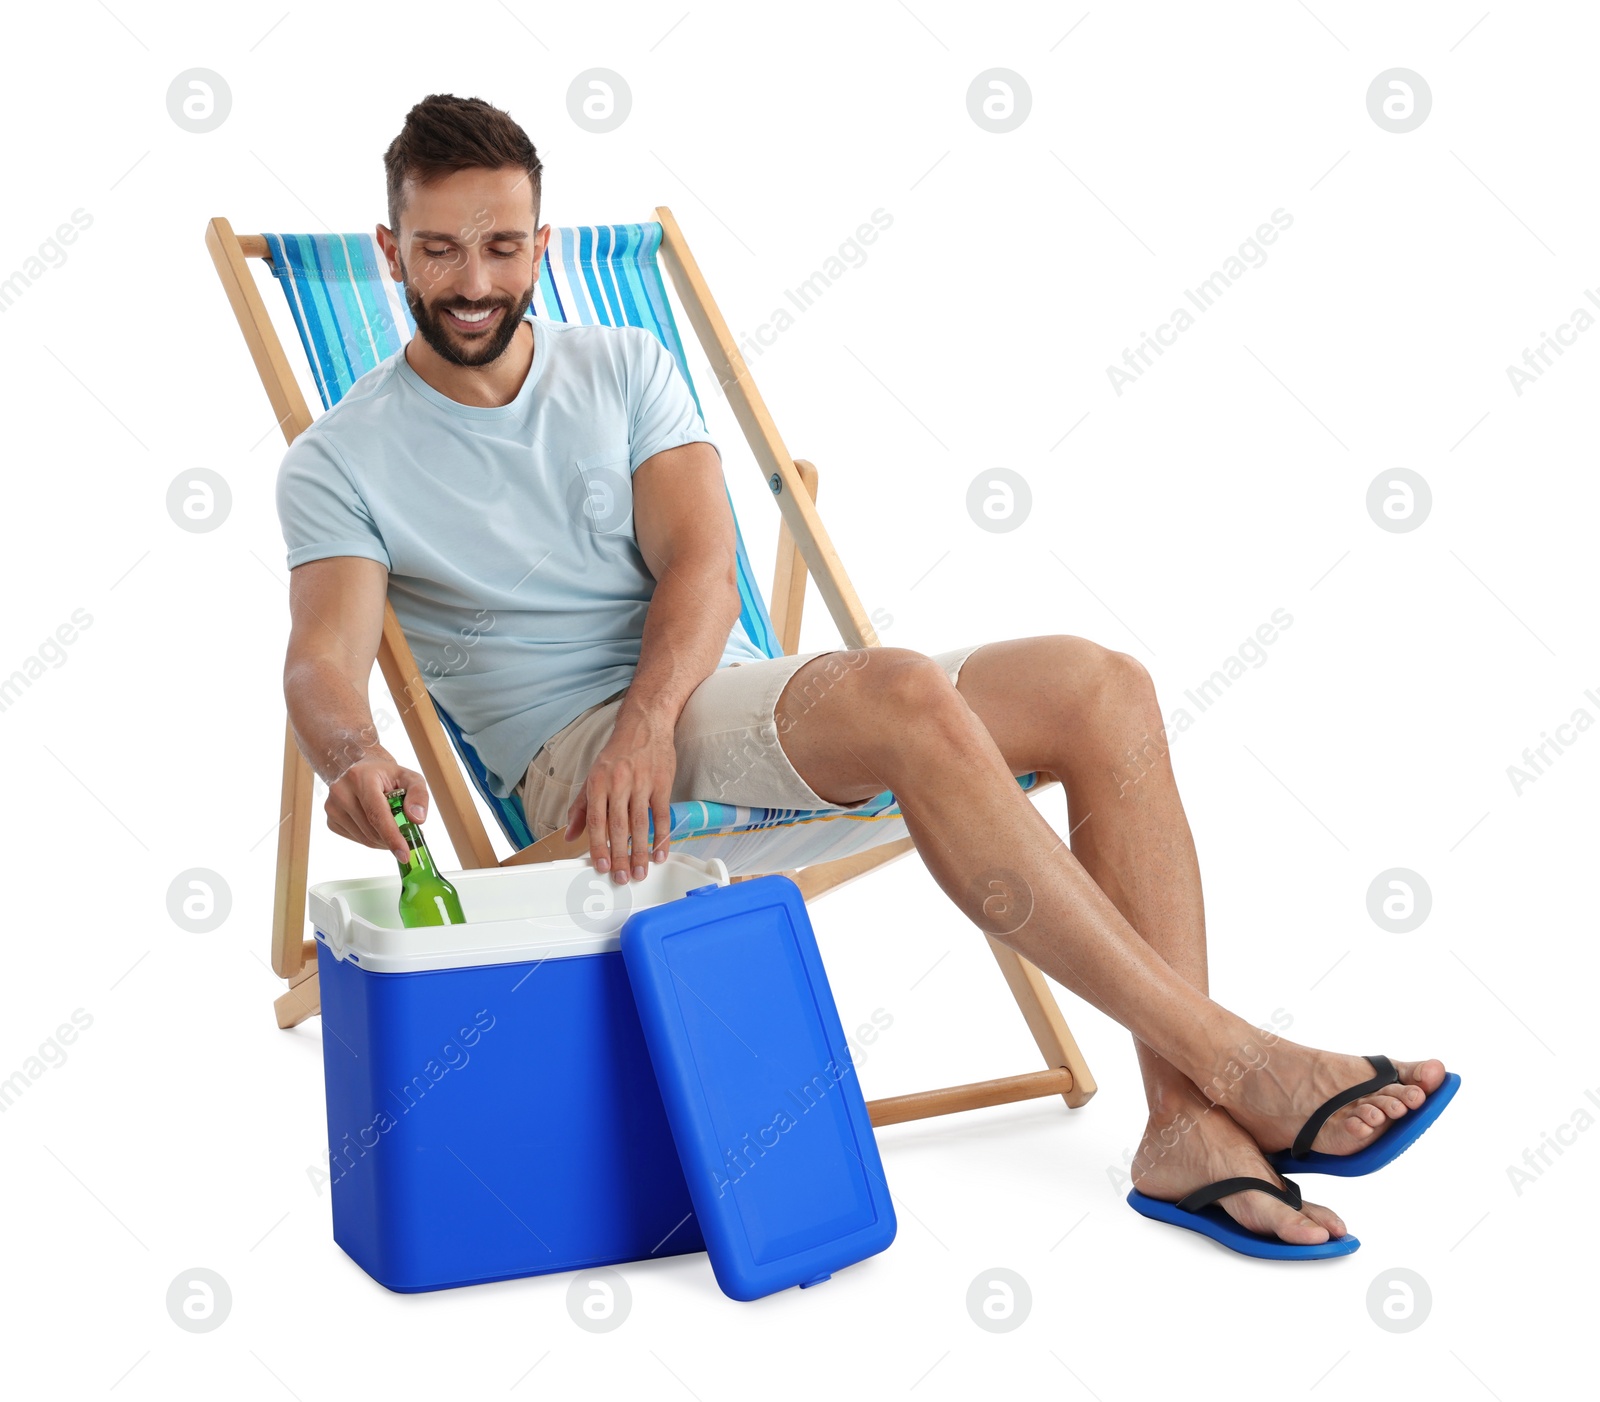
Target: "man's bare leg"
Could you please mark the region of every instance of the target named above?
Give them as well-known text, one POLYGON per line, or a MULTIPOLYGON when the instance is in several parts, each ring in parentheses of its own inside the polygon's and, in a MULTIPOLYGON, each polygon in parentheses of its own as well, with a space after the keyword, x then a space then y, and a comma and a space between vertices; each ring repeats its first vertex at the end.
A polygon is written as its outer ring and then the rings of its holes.
MULTIPOLYGON (((1068 794, 1070 839, 1075 856, 1143 938, 1201 992, 1208 992, 1204 911, 1198 860, 1176 784, 1153 683, 1136 659, 1075 636, 1058 635, 987 644, 967 659, 958 687, 1017 773, 1044 768, 1059 775, 1068 794)), ((1402 1063, 1402 1083, 1357 1101, 1333 1119, 1318 1141, 1324 1152, 1349 1151, 1372 1137, 1383 1124, 1419 1107, 1443 1077, 1443 1064, 1402 1063)), ((1195 1090, 1186 1078, 1145 1044, 1136 1042, 1153 1119, 1137 1162, 1148 1169, 1164 1157, 1175 1122, 1195 1118, 1195 1090)), ((1370 1070, 1361 1058, 1348 1057, 1336 1069, 1346 1085, 1366 1078, 1370 1070)), ((1266 1203, 1260 1196, 1224 1206, 1266 1203)), ((1156 1176, 1175 1188, 1172 1172, 1156 1176)))
MULTIPOLYGON (((1136 660, 1078 637, 1052 636, 996 642, 975 651, 962 668, 957 688, 995 740, 1015 775, 1044 769, 1060 778, 1067 797, 1071 852, 1135 930, 1168 964, 1201 993, 1209 993, 1204 908, 1197 856, 1167 751, 1159 709, 1147 672, 1136 660)), ((1176 1066, 1134 1037, 1150 1115, 1129 1172, 1139 1190, 1172 1202, 1205 1183, 1239 1175, 1278 1181, 1256 1143, 1176 1066)), ((1220 1204, 1251 1230, 1271 1231, 1292 1242, 1316 1243, 1346 1232, 1345 1224, 1330 1208, 1306 1201, 1301 1214, 1262 1194, 1238 1194, 1220 1204)))
MULTIPOLYGON (((819 673, 839 660, 862 662, 862 653, 835 654, 802 667, 780 698, 779 726, 788 757, 816 791, 842 804, 891 788, 898 797, 912 837, 940 886, 979 925, 1129 1028, 1137 1038, 1154 1124, 1169 1127, 1185 1111, 1204 1132, 1181 1135, 1182 1154, 1166 1153, 1155 1177, 1140 1186, 1174 1198, 1199 1182, 1249 1171, 1255 1176, 1273 1177, 1247 1133, 1200 1097, 1196 1082, 1268 1137, 1287 1124, 1282 1144, 1306 1113, 1341 1086, 1366 1077, 1366 1063, 1278 1043, 1294 1064, 1261 1080, 1267 1091, 1253 1095, 1233 1083, 1243 1066, 1264 1069, 1262 1037, 1207 997, 1199 872, 1169 764, 1159 782, 1149 760, 1112 780, 1111 744, 1127 749, 1129 725, 1151 722, 1159 735, 1153 692, 1141 698, 1138 678, 1144 672, 1131 660, 1080 639, 1045 638, 990 645, 967 661, 956 704, 942 671, 922 657, 898 649, 872 649, 862 664, 829 685, 819 673), (1109 890, 1071 853, 1015 785, 1014 775, 1044 767, 1064 779, 1074 838, 1109 890), (1034 908, 1021 929, 1011 930, 984 911, 992 880, 1023 879, 1034 908), (1200 1165, 1225 1165, 1174 1192, 1163 1191, 1167 1179, 1194 1179, 1200 1165), (1322 1086, 1349 1063, 1357 1069, 1340 1083, 1322 1086)), ((1343 1226, 1326 1208, 1304 1217, 1261 1194, 1236 1195, 1223 1205, 1255 1229, 1274 1230, 1291 1240, 1320 1241, 1343 1226)), ((1437 1062, 1401 1068, 1403 1078, 1433 1081, 1444 1074, 1437 1062)))

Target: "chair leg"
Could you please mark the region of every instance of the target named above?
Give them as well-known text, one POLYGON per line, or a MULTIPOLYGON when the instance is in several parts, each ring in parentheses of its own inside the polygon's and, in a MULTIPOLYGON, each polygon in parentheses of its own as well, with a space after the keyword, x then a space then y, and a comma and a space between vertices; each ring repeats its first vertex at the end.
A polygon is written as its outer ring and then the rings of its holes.
MULTIPOLYGON (((1081 1108, 1095 1093, 1098 1086, 1073 1036, 1044 974, 1032 963, 992 937, 987 938, 1008 985, 1050 1071, 919 1093, 870 1104, 876 1125, 1060 1092, 1068 1107, 1081 1108), (1066 1070, 1067 1078, 1054 1078, 1055 1070, 1066 1070)), ((786 874, 797 882, 808 905, 812 900, 914 850, 912 839, 908 837, 786 874)), ((1030 793, 1035 797, 1060 779, 1046 771, 1040 771, 1040 781, 1030 793)))
MULTIPOLYGON (((1070 1108, 1082 1107, 1098 1088, 1044 974, 1030 962, 994 938, 988 937, 992 952, 1050 1070, 909 1095, 870 1103, 874 1124, 884 1124, 1059 1092, 1070 1108), (1067 1077, 1055 1075, 1063 1069, 1067 1077)), ((842 858, 820 863, 791 874, 808 902, 914 850, 913 840, 907 837, 842 858)), ((1033 796, 1060 780, 1043 770, 1033 796)))
POLYGON ((320 988, 317 965, 314 960, 305 965, 298 974, 291 979, 289 989, 275 1001, 274 1008, 278 1027, 288 1029, 320 1013, 320 988))
POLYGON ((879 1099, 867 1102, 870 1122, 876 1129, 891 1124, 1060 1093, 1066 1095, 1072 1075, 1064 1068, 1049 1070, 879 1099))
POLYGON ((1048 1066, 1066 1068, 1071 1074, 1072 1085, 1062 1094, 1066 1104, 1073 1109, 1082 1106, 1094 1095, 1097 1086, 1043 973, 1032 963, 992 936, 986 936, 1011 991, 1048 1066))
POLYGON ((909 836, 839 858, 809 866, 791 874, 808 904, 822 894, 836 889, 913 850, 915 845, 909 836))
POLYGON ((990 945, 1050 1069, 875 1100, 866 1103, 874 1127, 1060 1093, 1069 1108, 1081 1107, 1094 1095, 1097 1086, 1041 971, 991 936, 990 945))
POLYGON ((313 792, 313 771, 296 743, 292 723, 286 719, 272 930, 271 959, 273 970, 283 978, 293 978, 302 969, 313 792))

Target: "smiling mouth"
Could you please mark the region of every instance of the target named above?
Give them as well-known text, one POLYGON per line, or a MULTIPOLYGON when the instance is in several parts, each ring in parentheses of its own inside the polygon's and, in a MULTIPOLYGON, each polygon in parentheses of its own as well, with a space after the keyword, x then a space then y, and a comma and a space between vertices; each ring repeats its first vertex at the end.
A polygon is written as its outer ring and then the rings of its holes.
POLYGON ((495 323, 502 309, 497 307, 485 312, 476 313, 469 315, 460 315, 446 308, 443 315, 454 327, 466 335, 483 331, 495 323))

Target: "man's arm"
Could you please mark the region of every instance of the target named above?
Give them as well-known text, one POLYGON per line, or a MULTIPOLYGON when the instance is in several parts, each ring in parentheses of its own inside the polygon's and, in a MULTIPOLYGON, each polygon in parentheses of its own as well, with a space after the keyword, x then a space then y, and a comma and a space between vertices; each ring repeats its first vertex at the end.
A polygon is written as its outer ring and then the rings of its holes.
POLYGON ((615 853, 616 881, 627 881, 629 836, 633 842, 633 875, 644 877, 649 821, 653 814, 656 833, 655 860, 665 860, 670 822, 670 791, 676 764, 673 732, 689 696, 716 668, 740 612, 735 531, 718 453, 708 442, 692 442, 657 453, 640 464, 632 478, 634 534, 644 559, 657 581, 643 630, 640 660, 610 737, 569 812, 568 839, 586 825, 595 869, 608 871, 615 853))
POLYGON ((697 441, 658 453, 641 464, 633 476, 634 533, 645 562, 657 581, 643 631, 640 661, 618 717, 634 712, 663 715, 674 728, 690 694, 714 671, 740 613, 735 532, 719 456, 711 444, 697 441))
POLYGON ((406 811, 420 822, 426 815, 428 795, 422 776, 400 765, 379 742, 367 700, 367 689, 382 631, 388 572, 381 562, 357 556, 336 556, 301 564, 290 571, 291 634, 285 660, 284 695, 297 745, 330 790, 325 809, 332 831, 368 846, 388 848, 400 861, 409 858, 409 848, 394 821, 384 794, 394 787, 407 789, 406 811))

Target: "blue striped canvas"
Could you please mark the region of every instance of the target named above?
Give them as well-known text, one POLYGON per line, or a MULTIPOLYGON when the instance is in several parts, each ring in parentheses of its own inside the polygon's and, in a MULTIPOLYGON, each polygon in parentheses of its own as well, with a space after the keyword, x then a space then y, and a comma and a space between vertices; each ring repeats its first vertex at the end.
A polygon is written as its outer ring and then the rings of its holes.
MULTIPOLYGON (((370 234, 270 234, 265 234, 273 273, 282 286, 324 408, 332 408, 356 380, 396 352, 416 331, 411 311, 370 234)), ((552 321, 635 326, 650 330, 673 355, 704 419, 657 259, 662 225, 652 223, 564 227, 552 230, 529 313, 552 321)), ((671 804, 671 841, 693 843, 696 855, 723 858, 732 873, 779 870, 850 853, 904 835, 905 827, 892 795, 887 792, 858 809, 807 811, 737 807, 713 803, 671 804)), ((535 840, 516 792, 503 800, 492 793, 484 766, 452 717, 434 700, 434 708, 479 792, 517 851, 535 840)), ((756 585, 735 513, 738 585, 741 598, 741 622, 748 636, 769 658, 783 655, 762 594, 756 585)), ((1024 789, 1034 787, 1036 775, 1018 779, 1024 789)))

